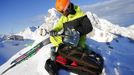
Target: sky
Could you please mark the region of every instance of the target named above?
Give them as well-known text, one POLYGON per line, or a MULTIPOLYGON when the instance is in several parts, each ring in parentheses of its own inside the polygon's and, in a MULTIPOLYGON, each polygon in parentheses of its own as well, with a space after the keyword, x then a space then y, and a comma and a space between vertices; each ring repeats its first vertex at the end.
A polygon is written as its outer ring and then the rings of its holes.
MULTIPOLYGON (((47 15, 48 9, 53 8, 55 5, 55 1, 57 0, 0 0, 0 34, 4 34, 7 33, 11 34, 22 31, 24 29, 27 27, 32 26, 40 26, 43 22, 43 16, 46 15, 47 15)), ((85 1, 77 0, 73 0, 71 1, 79 5, 92 4, 98 2, 98 0, 83 0, 85 1)))
POLYGON ((115 24, 119 24, 121 26, 126 27, 132 25, 134 25, 134 20, 133 22, 134 18, 134 0, 107 0, 105 1, 96 3, 96 4, 89 5, 85 5, 81 7, 83 10, 92 12, 96 14, 100 17, 106 19, 115 24))
MULTIPOLYGON (((30 26, 40 26, 43 22, 43 16, 47 15, 48 9, 50 9, 54 7, 55 5, 55 0, 0 0, 0 34, 9 34, 16 33, 22 31, 26 28, 30 26)), ((109 20, 113 23, 121 24, 124 25, 129 23, 130 24, 134 24, 134 22, 131 20, 134 19, 134 11, 133 9, 134 5, 134 1, 132 0, 71 0, 73 3, 79 5, 81 7, 86 11, 90 11, 96 14, 101 17, 109 20), (114 11, 114 15, 113 17, 113 13, 114 11), (125 13, 122 13, 123 12, 125 13)))

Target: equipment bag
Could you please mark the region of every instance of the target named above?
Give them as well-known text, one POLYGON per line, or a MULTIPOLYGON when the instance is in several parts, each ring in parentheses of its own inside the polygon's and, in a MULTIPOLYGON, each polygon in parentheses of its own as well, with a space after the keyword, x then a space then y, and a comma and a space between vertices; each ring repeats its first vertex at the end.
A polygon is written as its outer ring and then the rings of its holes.
POLYGON ((71 48, 65 47, 63 48, 58 50, 58 54, 56 54, 62 56, 62 58, 66 59, 66 64, 62 64, 58 62, 56 62, 60 64, 64 67, 66 67, 71 70, 71 69, 74 70, 74 69, 77 70, 87 72, 90 74, 95 75, 97 75, 101 73, 103 68, 103 64, 104 60, 103 59, 100 55, 95 53, 96 52, 91 51, 90 53, 84 52, 82 51, 84 50, 79 50, 76 48, 71 48), (75 66, 73 65, 71 64, 75 64, 75 66))

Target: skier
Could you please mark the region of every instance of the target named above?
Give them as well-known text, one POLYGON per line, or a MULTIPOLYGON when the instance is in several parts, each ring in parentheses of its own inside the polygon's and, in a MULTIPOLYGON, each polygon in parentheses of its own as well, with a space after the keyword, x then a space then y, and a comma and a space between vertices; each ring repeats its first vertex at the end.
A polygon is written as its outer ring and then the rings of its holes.
MULTIPOLYGON (((92 31, 93 28, 91 23, 86 14, 82 11, 81 10, 79 6, 75 5, 71 2, 69 1, 71 0, 56 0, 56 2, 55 7, 58 12, 62 14, 62 15, 57 24, 55 25, 54 26, 52 30, 50 32, 50 39, 51 43, 55 46, 51 47, 51 58, 50 56, 51 60, 50 58, 48 62, 47 60, 45 67, 46 69, 50 74, 51 75, 57 75, 57 67, 55 66, 58 66, 54 63, 52 62, 56 60, 56 55, 55 55, 57 51, 57 49, 61 47, 62 45, 63 47, 63 43, 62 39, 63 40, 61 36, 56 36, 58 32, 62 30, 63 29, 65 29, 70 28, 70 29, 78 31, 80 35, 80 37, 77 47, 78 47, 83 50, 88 51, 89 51, 88 46, 86 44, 86 34, 87 34, 92 31), (50 69, 47 67, 51 67, 51 69, 50 69), (46 65, 50 64, 49 65, 49 66, 46 65)), ((77 62, 73 61, 72 64, 73 66, 77 66, 77 62)), ((61 59, 59 59, 64 61, 64 57, 63 59, 61 56, 58 58, 62 58, 61 59)), ((62 62, 60 63, 65 64, 66 62, 62 62)))
POLYGON ((86 34, 92 31, 93 28, 91 23, 87 16, 84 12, 82 12, 79 6, 77 6, 70 2, 70 0, 57 0, 56 3, 56 5, 55 6, 57 11, 62 14, 62 15, 57 24, 57 25, 54 26, 53 30, 50 31, 50 40, 55 47, 57 47, 61 44, 63 43, 62 40, 63 39, 59 36, 54 36, 56 35, 58 31, 62 30, 64 26, 62 25, 70 26, 68 25, 72 25, 76 31, 77 30, 80 34, 80 38, 78 46, 82 48, 86 48, 87 47, 86 42, 86 34), (55 38, 59 40, 57 40, 55 42, 55 38))

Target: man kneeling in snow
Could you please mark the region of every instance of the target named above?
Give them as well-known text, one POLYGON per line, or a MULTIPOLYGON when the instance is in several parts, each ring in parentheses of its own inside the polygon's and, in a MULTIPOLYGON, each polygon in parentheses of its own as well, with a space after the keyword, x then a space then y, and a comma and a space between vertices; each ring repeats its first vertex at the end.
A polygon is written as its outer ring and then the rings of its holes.
MULTIPOLYGON (((82 12, 79 6, 77 6, 70 2, 70 0, 56 0, 56 6, 55 6, 57 11, 62 14, 62 15, 57 24, 58 25, 56 25, 52 28, 54 29, 50 31, 50 40, 54 46, 54 47, 51 48, 51 61, 55 61, 56 57, 55 52, 56 54, 56 50, 55 49, 59 48, 60 45, 64 43, 62 37, 63 36, 57 36, 57 33, 63 29, 67 29, 68 28, 78 31, 80 35, 80 38, 77 46, 83 49, 84 50, 88 50, 88 46, 86 44, 86 34, 87 34, 92 31, 93 28, 91 23, 87 16, 84 12, 82 12)), ((73 65, 77 65, 78 64, 74 62, 76 61, 72 62, 73 65)), ((54 75, 57 73, 53 74, 54 75)), ((54 67, 53 69, 55 69, 54 67)), ((53 72, 55 72, 54 70, 53 72)))

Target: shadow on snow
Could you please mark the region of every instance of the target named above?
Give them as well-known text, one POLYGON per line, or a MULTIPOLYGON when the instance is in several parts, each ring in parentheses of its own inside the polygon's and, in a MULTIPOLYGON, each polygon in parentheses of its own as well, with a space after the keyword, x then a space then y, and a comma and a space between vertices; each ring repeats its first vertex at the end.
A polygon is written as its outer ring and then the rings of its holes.
POLYGON ((134 55, 134 40, 131 39, 120 35, 116 34, 117 38, 115 38, 110 42, 98 42, 94 40, 89 38, 87 41, 88 44, 92 49, 93 50, 98 53, 102 55, 104 59, 105 70, 107 75, 130 75, 134 74, 134 57, 133 59, 134 55))

